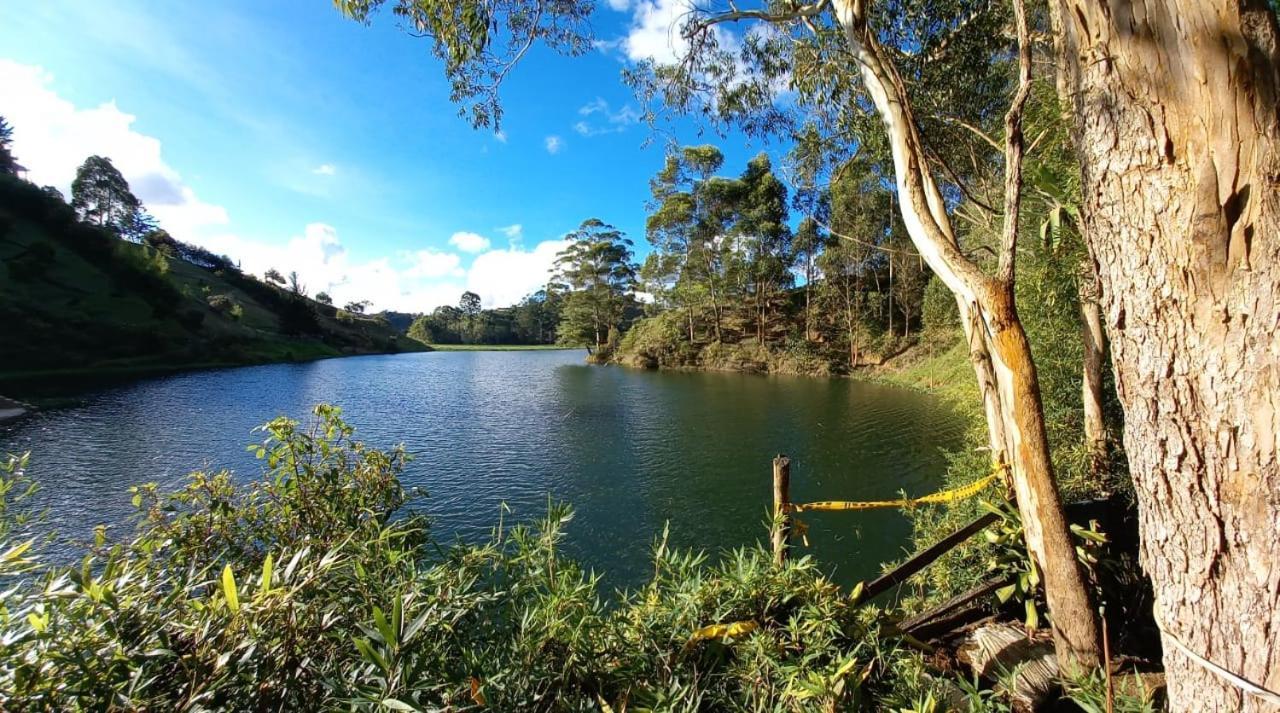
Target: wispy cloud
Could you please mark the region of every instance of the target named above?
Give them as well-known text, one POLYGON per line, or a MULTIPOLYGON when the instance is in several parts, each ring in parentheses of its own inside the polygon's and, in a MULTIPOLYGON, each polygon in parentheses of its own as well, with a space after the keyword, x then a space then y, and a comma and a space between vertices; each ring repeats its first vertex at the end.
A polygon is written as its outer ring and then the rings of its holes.
POLYGON ((564 148, 564 142, 558 135, 550 135, 545 138, 544 143, 546 151, 552 155, 557 154, 564 148))
POLYGON ((574 132, 586 137, 623 132, 630 126, 640 121, 641 113, 629 103, 617 110, 613 110, 605 99, 599 97, 581 107, 578 112, 584 119, 577 122, 573 125, 574 132))
POLYGON ((331 163, 326 163, 318 166, 311 171, 314 175, 329 176, 334 176, 337 172, 337 167, 331 163))
POLYGON ((497 230, 513 241, 520 240, 523 236, 523 228, 522 224, 518 223, 497 228, 497 230))

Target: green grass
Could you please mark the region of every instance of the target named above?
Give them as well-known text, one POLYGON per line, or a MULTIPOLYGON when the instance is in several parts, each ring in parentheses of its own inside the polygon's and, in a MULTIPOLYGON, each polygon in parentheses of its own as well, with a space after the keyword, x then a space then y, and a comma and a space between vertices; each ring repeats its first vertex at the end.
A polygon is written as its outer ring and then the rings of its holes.
POLYGON ((209 270, 106 235, 96 229, 76 223, 67 208, 21 182, 0 181, 0 322, 21 339, 0 339, 0 385, 8 392, 26 394, 24 384, 65 378, 136 375, 185 369, 310 360, 347 355, 430 350, 377 318, 338 312, 235 274, 209 270), (215 295, 224 296, 236 304, 236 314, 215 309, 208 301, 215 295), (315 314, 311 324, 297 327, 299 313, 315 314))
POLYGON ((500 345, 478 344, 430 344, 431 348, 436 351, 539 351, 562 350, 585 350, 585 346, 569 347, 558 345, 500 345))
POLYGON ((924 338, 922 343, 871 372, 858 374, 870 380, 926 391, 936 394, 954 405, 963 406, 978 403, 977 385, 965 345, 957 333, 924 338))

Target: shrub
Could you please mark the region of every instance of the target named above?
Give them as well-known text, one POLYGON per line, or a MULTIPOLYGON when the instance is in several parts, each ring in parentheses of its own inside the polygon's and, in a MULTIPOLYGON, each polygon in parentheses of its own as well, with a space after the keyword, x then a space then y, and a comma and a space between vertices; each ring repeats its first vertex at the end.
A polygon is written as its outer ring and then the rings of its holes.
MULTIPOLYGON (((899 652, 879 633, 875 610, 861 607, 824 578, 806 557, 778 567, 761 546, 737 550, 712 567, 701 554, 672 552, 663 538, 656 542, 652 580, 608 606, 598 596, 597 579, 558 552, 571 511, 558 506, 535 525, 499 526, 487 543, 446 548, 431 543, 428 526, 398 478, 408 458, 403 448, 381 451, 362 445, 334 407, 320 406, 308 427, 282 417, 263 426, 264 439, 250 447, 266 466, 262 479, 239 484, 228 472, 192 474, 186 487, 167 496, 152 485, 132 489, 139 525, 129 541, 110 542, 102 530, 78 567, 42 565, 13 505, 0 510, 0 574, 26 577, 0 600, 0 708, 15 709, 239 710, 390 709, 597 710, 825 710, 857 707, 870 687, 891 687, 899 671, 918 670, 918 659, 899 652)), ((21 490, 25 477, 16 458, 0 471, 0 495, 21 490)))
POLYGON ((234 320, 240 319, 243 314, 243 308, 232 298, 228 295, 222 294, 208 296, 207 301, 209 307, 219 314, 234 320))
POLYGON ((670 311, 635 322, 621 339, 614 359, 626 365, 647 368, 693 366, 697 361, 696 351, 683 336, 683 327, 680 314, 670 311))

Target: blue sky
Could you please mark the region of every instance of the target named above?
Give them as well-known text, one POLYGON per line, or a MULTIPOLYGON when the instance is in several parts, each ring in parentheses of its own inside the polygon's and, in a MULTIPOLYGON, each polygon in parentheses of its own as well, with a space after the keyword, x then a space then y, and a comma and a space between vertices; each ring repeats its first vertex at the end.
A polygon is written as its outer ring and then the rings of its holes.
MULTIPOLYGON (((625 63, 641 56, 670 56, 667 28, 683 0, 610 0, 599 7, 593 23, 597 37, 614 47, 571 59, 536 50, 509 78, 503 89, 505 112, 502 135, 471 129, 448 100, 448 86, 426 43, 403 34, 385 11, 368 28, 343 18, 328 0, 228 0, 193 2, 125 0, 97 3, 44 0, 0 9, 0 111, 15 127, 15 153, 36 182, 67 187, 79 161, 92 152, 111 156, 165 227, 179 237, 231 254, 252 271, 299 269, 312 291, 327 289, 339 300, 370 298, 379 307, 421 312, 456 300, 463 288, 476 289, 490 306, 509 303, 542 281, 562 235, 590 216, 626 229, 642 252, 647 182, 664 160, 661 141, 644 148, 649 129, 635 122, 636 102, 619 77, 625 63)), ((686 123, 674 126, 681 142, 718 142, 726 153, 725 171, 737 173, 761 146, 736 135, 717 140, 686 123)))

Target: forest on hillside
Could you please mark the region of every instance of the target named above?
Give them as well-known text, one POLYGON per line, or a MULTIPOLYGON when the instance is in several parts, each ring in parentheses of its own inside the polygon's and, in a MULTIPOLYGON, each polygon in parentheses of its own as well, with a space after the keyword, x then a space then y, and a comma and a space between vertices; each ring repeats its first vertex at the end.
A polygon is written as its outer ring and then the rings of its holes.
POLYGON ((295 271, 288 278, 273 269, 261 278, 246 273, 231 259, 175 239, 152 219, 108 157, 90 156, 79 168, 69 201, 53 186, 39 187, 17 175, 17 163, 10 150, 11 128, 0 116, 0 255, 5 261, 0 282, 0 317, 12 338, 0 341, 0 378, 10 383, 69 374, 134 373, 206 366, 300 360, 357 353, 416 351, 427 347, 398 333, 385 318, 364 314, 364 303, 335 307, 323 292, 309 298, 295 271))

